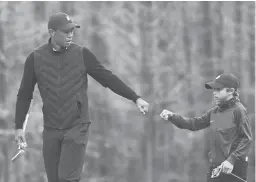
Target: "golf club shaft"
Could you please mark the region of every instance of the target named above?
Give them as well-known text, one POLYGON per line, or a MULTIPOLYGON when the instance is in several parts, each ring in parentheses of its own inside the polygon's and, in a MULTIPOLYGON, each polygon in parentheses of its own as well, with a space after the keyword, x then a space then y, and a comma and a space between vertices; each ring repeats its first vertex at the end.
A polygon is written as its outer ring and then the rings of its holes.
POLYGON ((230 174, 244 182, 248 182, 247 181, 232 173, 230 173, 230 174))
MULTIPOLYGON (((221 168, 218 167, 214 169, 219 171, 216 173, 216 176, 212 174, 211 178, 218 177, 221 171, 221 168)), ((229 174, 239 179, 244 182, 248 182, 238 176, 232 173, 229 174)))

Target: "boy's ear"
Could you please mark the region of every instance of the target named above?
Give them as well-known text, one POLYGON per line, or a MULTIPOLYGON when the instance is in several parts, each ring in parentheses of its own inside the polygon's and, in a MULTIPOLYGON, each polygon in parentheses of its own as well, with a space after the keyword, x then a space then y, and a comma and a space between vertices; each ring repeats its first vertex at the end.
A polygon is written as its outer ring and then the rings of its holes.
POLYGON ((235 91, 235 89, 233 88, 227 88, 227 92, 231 92, 233 94, 235 91))

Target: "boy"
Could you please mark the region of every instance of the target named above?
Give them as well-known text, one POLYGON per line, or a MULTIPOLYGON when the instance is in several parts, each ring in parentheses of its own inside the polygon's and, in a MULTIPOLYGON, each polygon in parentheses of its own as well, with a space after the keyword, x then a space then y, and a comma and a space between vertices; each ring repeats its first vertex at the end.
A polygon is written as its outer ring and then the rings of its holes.
POLYGON ((237 177, 244 179, 245 181, 247 177, 248 159, 248 153, 252 143, 252 136, 251 127, 247 116, 246 109, 240 102, 238 96, 237 89, 239 86, 239 80, 232 74, 220 74, 214 81, 205 84, 206 89, 212 89, 215 102, 216 102, 216 106, 200 117, 188 118, 164 109, 160 115, 163 119, 171 121, 176 127, 193 131, 199 130, 210 127, 210 144, 209 161, 210 163, 209 172, 207 176, 207 182, 241 182, 242 180, 237 177), (212 170, 219 166, 221 173, 212 179, 212 170), (237 178, 232 174, 236 174, 237 178))

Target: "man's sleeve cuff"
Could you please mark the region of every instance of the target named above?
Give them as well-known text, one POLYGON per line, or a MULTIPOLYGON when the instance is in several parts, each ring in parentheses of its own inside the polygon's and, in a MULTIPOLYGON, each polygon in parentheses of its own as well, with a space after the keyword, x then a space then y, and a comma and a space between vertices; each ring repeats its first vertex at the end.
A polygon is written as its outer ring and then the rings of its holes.
POLYGON ((15 129, 17 130, 18 129, 22 129, 22 125, 24 124, 20 123, 15 123, 15 129))
POLYGON ((132 100, 136 105, 136 103, 137 99, 141 97, 137 95, 135 95, 132 100))

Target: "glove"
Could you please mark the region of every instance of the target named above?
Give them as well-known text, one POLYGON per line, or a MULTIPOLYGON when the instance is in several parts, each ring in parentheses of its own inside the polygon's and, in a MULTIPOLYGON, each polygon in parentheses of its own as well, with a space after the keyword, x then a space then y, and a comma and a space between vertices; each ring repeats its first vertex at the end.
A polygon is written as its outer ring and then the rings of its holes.
POLYGON ((25 134, 23 130, 21 129, 17 129, 15 133, 15 140, 17 144, 19 149, 25 149, 27 147, 27 143, 25 139, 25 134))

